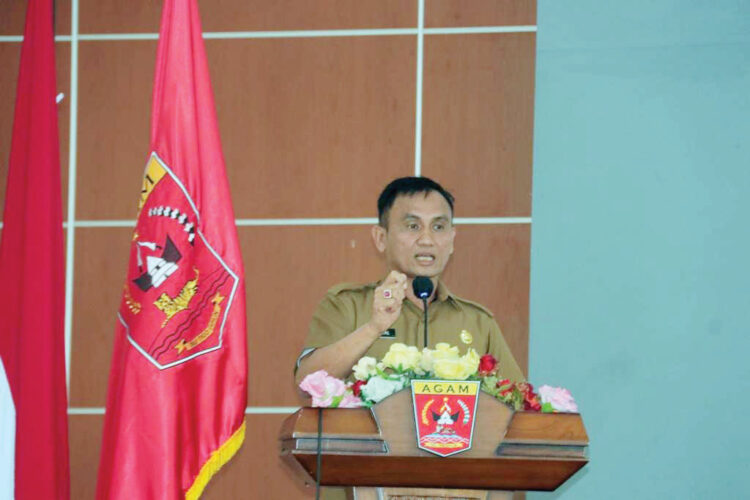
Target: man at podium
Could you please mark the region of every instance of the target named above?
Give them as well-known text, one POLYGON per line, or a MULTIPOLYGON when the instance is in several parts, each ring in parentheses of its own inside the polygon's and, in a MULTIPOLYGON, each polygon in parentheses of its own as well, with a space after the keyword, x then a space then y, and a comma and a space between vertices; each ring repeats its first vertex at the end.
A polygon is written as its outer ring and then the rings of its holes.
POLYGON ((340 284, 330 288, 313 315, 305 345, 297 361, 296 376, 298 382, 308 374, 324 368, 332 376, 344 378, 350 375, 353 366, 363 355, 381 359, 395 341, 416 346, 434 348, 435 344, 443 342, 458 346, 463 353, 471 346, 480 354, 491 353, 498 360, 500 373, 513 381, 520 381, 524 378, 491 312, 481 305, 459 297, 449 291, 441 276, 453 253, 456 230, 453 224, 454 197, 436 182, 426 177, 403 177, 393 181, 385 187, 378 199, 378 224, 372 227, 372 237, 376 248, 384 257, 388 275, 380 282, 364 284, 340 284), (414 294, 412 283, 416 276, 425 276, 433 282, 433 291, 428 300, 428 332, 425 340, 423 301, 414 294))

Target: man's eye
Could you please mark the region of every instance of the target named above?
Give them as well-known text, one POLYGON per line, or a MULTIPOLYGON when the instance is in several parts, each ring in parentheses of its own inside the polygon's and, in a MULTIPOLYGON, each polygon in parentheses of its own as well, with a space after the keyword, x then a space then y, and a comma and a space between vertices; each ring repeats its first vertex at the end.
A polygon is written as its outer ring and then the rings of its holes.
POLYGON ((419 225, 415 223, 408 223, 406 227, 410 230, 419 230, 419 225))
POLYGON ((445 225, 443 224, 434 224, 433 226, 433 230, 437 232, 443 231, 445 229, 445 225))

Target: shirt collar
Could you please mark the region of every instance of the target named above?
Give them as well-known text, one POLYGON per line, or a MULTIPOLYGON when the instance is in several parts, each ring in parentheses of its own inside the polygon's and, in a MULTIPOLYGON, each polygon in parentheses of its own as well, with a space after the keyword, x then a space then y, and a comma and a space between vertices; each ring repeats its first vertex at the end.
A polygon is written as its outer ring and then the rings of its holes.
POLYGON ((442 280, 438 280, 437 291, 435 301, 442 302, 447 302, 454 306, 454 307, 458 308, 458 304, 456 303, 456 299, 455 295, 451 292, 442 280))

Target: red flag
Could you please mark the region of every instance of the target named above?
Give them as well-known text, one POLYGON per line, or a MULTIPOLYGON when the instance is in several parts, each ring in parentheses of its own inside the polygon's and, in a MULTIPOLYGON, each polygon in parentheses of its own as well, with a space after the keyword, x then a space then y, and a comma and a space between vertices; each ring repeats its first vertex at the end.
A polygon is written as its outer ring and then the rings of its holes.
POLYGON ((131 245, 129 265, 118 316, 109 387, 97 491, 97 498, 197 498, 215 472, 234 455, 245 437, 244 412, 246 405, 246 353, 244 285, 242 264, 225 171, 196 0, 164 0, 153 95, 151 142, 131 245))
MULTIPOLYGON (((16 414, 15 451, 15 499, 69 498, 69 477, 64 342, 64 264, 56 93, 53 24, 53 5, 51 0, 29 0, 20 63, 0 254, 0 275, 4 284, 0 287, 0 358, 5 368, 16 414)), ((1 439, 0 447, 12 445, 1 439)))

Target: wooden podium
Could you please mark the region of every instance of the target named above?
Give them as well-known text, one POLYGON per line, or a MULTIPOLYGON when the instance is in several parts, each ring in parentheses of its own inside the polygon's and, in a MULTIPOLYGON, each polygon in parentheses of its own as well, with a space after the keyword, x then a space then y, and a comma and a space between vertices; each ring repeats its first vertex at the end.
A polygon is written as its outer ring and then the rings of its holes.
POLYGON ((321 484, 325 486, 352 486, 357 499, 380 498, 447 498, 492 499, 512 498, 512 491, 531 490, 554 491, 588 462, 587 453, 588 439, 580 414, 552 414, 516 412, 487 394, 480 393, 472 446, 469 450, 446 458, 438 457, 417 447, 411 392, 408 388, 392 395, 370 409, 332 409, 302 408, 285 420, 280 433, 281 454, 308 484, 314 485, 317 472, 318 418, 322 410, 321 458, 321 484))

